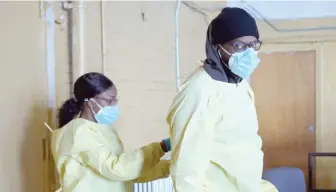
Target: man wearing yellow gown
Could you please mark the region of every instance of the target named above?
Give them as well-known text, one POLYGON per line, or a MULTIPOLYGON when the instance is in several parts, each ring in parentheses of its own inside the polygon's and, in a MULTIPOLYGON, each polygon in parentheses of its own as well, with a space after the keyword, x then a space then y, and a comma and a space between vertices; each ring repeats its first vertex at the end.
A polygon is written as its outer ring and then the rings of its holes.
POLYGON ((181 87, 173 102, 167 118, 168 123, 170 127, 172 147, 171 171, 175 192, 277 192, 276 188, 269 182, 262 180, 263 162, 262 141, 258 133, 258 123, 252 90, 246 80, 252 73, 259 63, 257 53, 261 45, 257 26, 254 18, 241 8, 224 8, 221 12, 210 24, 207 32, 206 49, 206 59, 203 66, 196 70, 181 87))

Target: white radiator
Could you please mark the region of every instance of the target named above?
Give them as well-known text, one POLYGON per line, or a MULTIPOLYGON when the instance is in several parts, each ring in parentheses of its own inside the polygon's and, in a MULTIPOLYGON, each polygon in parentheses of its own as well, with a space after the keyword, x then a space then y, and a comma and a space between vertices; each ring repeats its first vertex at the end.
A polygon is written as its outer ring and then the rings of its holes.
POLYGON ((146 183, 135 183, 134 186, 134 192, 174 192, 171 178, 169 177, 165 179, 162 179, 146 183))

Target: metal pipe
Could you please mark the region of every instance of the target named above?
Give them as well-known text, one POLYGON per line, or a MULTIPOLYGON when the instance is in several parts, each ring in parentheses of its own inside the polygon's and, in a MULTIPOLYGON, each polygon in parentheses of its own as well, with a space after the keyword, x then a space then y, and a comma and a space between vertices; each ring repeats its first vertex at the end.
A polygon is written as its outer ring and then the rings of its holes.
POLYGON ((180 67, 179 44, 179 12, 181 1, 179 0, 177 0, 176 4, 175 15, 175 56, 176 74, 176 90, 178 91, 180 87, 180 67))
POLYGON ((45 4, 45 0, 39 0, 39 8, 40 18, 43 18, 45 13, 45 9, 44 11, 45 8, 44 6, 45 4))
POLYGON ((106 72, 106 54, 105 37, 105 18, 104 20, 105 12, 105 5, 104 0, 101 0, 100 4, 101 14, 101 43, 102 59, 102 73, 105 74, 106 72))
POLYGON ((83 74, 84 74, 85 68, 85 44, 84 35, 85 35, 84 31, 85 17, 84 0, 73 1, 74 4, 71 15, 72 16, 71 21, 72 21, 71 25, 72 25, 72 60, 73 58, 72 65, 72 80, 74 81, 83 74))
POLYGON ((67 49, 68 53, 68 61, 69 79, 69 97, 71 97, 73 96, 74 88, 74 81, 75 81, 73 77, 73 69, 74 71, 73 64, 73 44, 72 40, 73 36, 72 34, 73 30, 72 19, 73 17, 72 10, 67 10, 67 15, 68 19, 67 26, 68 26, 67 33, 68 40, 67 45, 68 45, 67 49))
POLYGON ((311 31, 328 30, 336 30, 336 26, 325 26, 321 27, 307 28, 300 28, 282 29, 278 28, 268 20, 258 11, 252 5, 248 4, 245 0, 241 0, 241 2, 245 8, 251 10, 258 15, 261 19, 263 21, 268 25, 274 30, 278 32, 298 32, 311 31))
POLYGON ((53 1, 47 1, 45 2, 47 7, 45 15, 46 23, 47 21, 46 36, 46 54, 47 74, 48 96, 48 107, 50 110, 50 118, 48 123, 52 126, 56 126, 56 113, 57 109, 56 102, 56 92, 55 71, 55 19, 53 5, 53 1))

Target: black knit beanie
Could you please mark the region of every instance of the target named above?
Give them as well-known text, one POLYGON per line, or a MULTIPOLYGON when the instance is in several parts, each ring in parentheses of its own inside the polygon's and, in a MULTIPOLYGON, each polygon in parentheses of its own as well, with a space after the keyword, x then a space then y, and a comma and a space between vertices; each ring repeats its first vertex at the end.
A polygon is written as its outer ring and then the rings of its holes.
POLYGON ((240 37, 245 36, 253 36, 259 39, 259 34, 257 25, 255 19, 248 13, 244 9, 233 7, 225 7, 221 12, 211 23, 211 30, 212 44, 216 45, 217 44, 223 44, 240 37))

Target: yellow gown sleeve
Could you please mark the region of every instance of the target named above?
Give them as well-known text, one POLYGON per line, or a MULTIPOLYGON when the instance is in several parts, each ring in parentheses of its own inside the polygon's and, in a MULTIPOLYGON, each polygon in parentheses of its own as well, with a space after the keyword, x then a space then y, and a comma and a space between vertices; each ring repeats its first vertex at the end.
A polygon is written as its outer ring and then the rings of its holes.
POLYGON ((171 170, 170 170, 174 186, 175 192, 205 192, 204 184, 205 172, 209 165, 213 139, 214 137, 214 126, 212 126, 212 115, 210 112, 211 99, 206 90, 199 86, 202 82, 196 83, 198 82, 187 81, 181 88, 174 100, 167 118, 167 121, 170 126, 172 149, 171 170))
POLYGON ((169 168, 170 164, 169 160, 162 160, 152 168, 143 172, 143 174, 138 178, 132 181, 138 183, 143 183, 153 181, 158 179, 167 178, 169 175, 169 168))
POLYGON ((164 153, 159 143, 154 143, 135 150, 117 155, 112 152, 106 145, 103 141, 101 135, 97 134, 92 130, 84 128, 76 135, 77 141, 77 145, 81 145, 82 148, 86 148, 88 150, 80 152, 80 153, 73 157, 74 158, 83 164, 91 168, 96 172, 100 174, 104 177, 111 180, 122 181, 129 181, 137 178, 141 176, 142 171, 150 169, 156 165, 160 160, 164 153))

